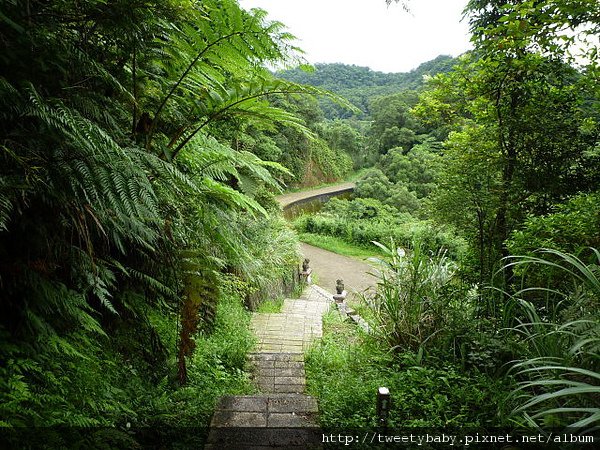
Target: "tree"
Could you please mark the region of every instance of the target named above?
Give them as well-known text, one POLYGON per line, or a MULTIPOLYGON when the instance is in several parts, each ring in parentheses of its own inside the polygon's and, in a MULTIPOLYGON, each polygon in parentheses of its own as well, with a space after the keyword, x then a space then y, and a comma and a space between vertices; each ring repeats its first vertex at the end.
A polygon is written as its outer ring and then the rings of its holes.
POLYGON ((595 66, 598 57, 596 37, 600 31, 600 5, 594 0, 543 0, 539 1, 529 0, 524 1, 470 0, 465 10, 468 15, 474 43, 478 51, 487 56, 503 54, 514 56, 521 52, 539 53, 550 58, 558 58, 570 64, 578 57, 584 56, 591 67, 595 66))
POLYGON ((444 146, 444 155, 442 168, 439 174, 439 188, 433 196, 432 216, 439 220, 451 223, 458 228, 471 244, 474 260, 472 264, 477 274, 476 280, 481 286, 488 281, 497 268, 498 262, 501 258, 500 249, 501 244, 498 239, 496 215, 499 205, 502 185, 501 176, 502 157, 494 143, 493 135, 484 127, 472 124, 458 132, 451 133, 444 146))
POLYGON ((359 168, 364 167, 370 159, 366 147, 364 136, 347 122, 339 120, 326 123, 321 128, 320 133, 333 151, 342 151, 351 156, 354 162, 354 167, 359 168))
MULTIPOLYGON (((445 168, 440 179, 440 188, 435 204, 444 219, 460 227, 470 236, 480 282, 485 282, 498 267, 499 260, 510 255, 507 240, 512 230, 524 221, 527 216, 547 213, 552 205, 592 186, 594 175, 584 168, 587 155, 597 144, 597 112, 589 106, 598 102, 598 91, 590 88, 593 60, 587 70, 578 70, 568 64, 567 45, 558 45, 560 32, 568 17, 554 17, 554 12, 582 2, 501 2, 473 1, 467 6, 476 50, 462 57, 462 63, 449 74, 435 77, 430 81, 433 89, 421 95, 421 103, 414 108, 414 113, 431 126, 453 130, 446 143, 445 168), (543 37, 531 23, 537 23, 551 34, 543 37), (590 134, 589 126, 596 130, 590 134)), ((573 18, 573 25, 591 17, 580 10, 581 18, 573 18)), ((511 271, 503 271, 505 284, 511 282, 511 271)))
POLYGON ((295 257, 295 241, 269 215, 257 192, 279 188, 278 176, 290 173, 279 164, 262 160, 250 152, 237 151, 215 138, 226 122, 238 121, 273 130, 279 122, 311 135, 301 119, 269 102, 272 96, 317 93, 316 89, 274 79, 262 64, 293 57, 292 37, 279 23, 267 21, 265 11, 244 12, 235 1, 94 1, 32 2, 18 0, 4 3, 0 17, 0 161, 0 353, 3 361, 10 361, 0 377, 1 423, 16 425, 112 426, 132 411, 133 390, 120 402, 121 392, 103 372, 110 366, 121 376, 134 357, 113 332, 126 328, 130 340, 139 341, 148 363, 146 378, 155 381, 168 375, 168 351, 148 317, 155 307, 179 314, 179 378, 185 383, 186 359, 193 347, 193 335, 200 325, 209 328, 222 272, 237 273, 240 280, 255 280, 254 288, 268 281, 257 272, 280 274, 295 257), (264 245, 264 241, 281 243, 273 250, 264 245), (269 238, 255 230, 260 217, 262 230, 269 238))
POLYGON ((407 102, 408 97, 405 93, 400 93, 389 96, 380 97, 373 100, 370 107, 372 118, 372 123, 370 133, 375 146, 381 154, 385 154, 389 149, 396 147, 403 147, 407 152, 418 140, 415 132, 419 130, 419 126, 410 113, 410 106, 407 102))
POLYGON ((399 212, 415 213, 420 208, 420 203, 415 192, 409 190, 408 186, 400 182, 394 184, 388 178, 380 169, 371 169, 357 184, 355 191, 356 195, 361 198, 371 198, 376 199, 387 205, 392 206, 399 212))
MULTIPOLYGON (((583 167, 584 155, 593 146, 595 138, 583 132, 587 114, 581 106, 589 94, 584 79, 572 68, 559 61, 551 60, 523 50, 518 56, 493 54, 485 57, 468 56, 463 58, 464 66, 448 76, 438 78, 435 94, 430 92, 423 97, 424 102, 414 110, 423 117, 424 111, 431 111, 430 117, 438 117, 456 129, 470 132, 469 145, 473 146, 474 156, 479 152, 481 163, 472 163, 475 167, 484 166, 497 171, 501 183, 490 193, 495 200, 487 205, 494 206, 484 214, 491 225, 489 239, 482 239, 482 221, 478 219, 480 234, 476 248, 488 252, 478 257, 480 264, 509 255, 505 242, 513 228, 523 221, 526 214, 544 214, 551 204, 590 186, 583 167), (472 134, 474 124, 486 131, 472 134), (485 250, 484 241, 489 242, 492 246, 485 250)), ((481 276, 488 276, 491 269, 479 266, 481 276)), ((458 173, 469 168, 459 166, 453 169, 458 173)), ((482 213, 478 207, 472 211, 479 217, 482 213)))
POLYGON ((384 172, 392 182, 405 184, 409 190, 415 192, 420 199, 429 196, 435 189, 437 177, 441 166, 440 155, 434 152, 428 144, 418 144, 413 147, 406 153, 403 148, 393 148, 382 158, 381 165, 384 172))

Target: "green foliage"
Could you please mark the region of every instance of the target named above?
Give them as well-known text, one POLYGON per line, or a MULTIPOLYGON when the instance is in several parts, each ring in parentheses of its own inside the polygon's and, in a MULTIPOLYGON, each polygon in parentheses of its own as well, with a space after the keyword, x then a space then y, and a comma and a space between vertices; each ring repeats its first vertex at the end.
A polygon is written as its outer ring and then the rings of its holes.
POLYGON ((481 285, 490 279, 500 257, 495 211, 499 210, 500 194, 502 185, 499 170, 501 158, 493 144, 493 139, 484 127, 465 127, 462 131, 451 133, 445 144, 444 166, 439 177, 439 187, 433 196, 430 209, 435 212, 436 221, 453 224, 468 240, 476 261, 472 263, 481 285))
POLYGON ((126 300, 136 315, 128 311, 122 312, 122 322, 111 327, 109 336, 99 337, 97 333, 90 333, 73 326, 73 330, 67 335, 54 333, 37 337, 46 345, 39 345, 34 353, 31 348, 13 337, 3 336, 2 358, 9 363, 2 370, 0 396, 2 400, 0 415, 2 423, 8 426, 57 426, 90 427, 124 425, 124 420, 134 423, 144 420, 144 411, 148 402, 153 401, 155 384, 169 375, 167 350, 163 342, 175 345, 175 314, 163 308, 146 309, 143 313, 137 308, 145 300, 129 293, 126 300))
POLYGON ((441 161, 442 159, 435 149, 433 141, 413 146, 408 151, 398 148, 393 148, 382 158, 380 164, 384 172, 391 182, 395 183, 398 186, 405 186, 410 192, 414 192, 418 198, 424 198, 432 194, 436 187, 436 181, 442 166, 441 161))
POLYGON ((196 337, 197 350, 191 360, 189 367, 190 374, 189 385, 191 392, 180 394, 186 397, 191 393, 196 396, 198 408, 202 408, 202 414, 196 414, 192 411, 187 411, 187 424, 182 416, 175 416, 176 421, 183 420, 177 424, 190 426, 207 425, 213 410, 214 404, 220 396, 227 394, 238 394, 249 393, 252 389, 248 374, 245 370, 246 358, 254 343, 254 338, 249 328, 250 314, 241 306, 238 295, 225 284, 226 294, 222 296, 218 308, 214 333, 196 337), (198 420, 204 423, 193 423, 198 420), (212 399, 206 403, 205 399, 212 399))
POLYGON ((409 191, 409 187, 401 182, 394 184, 380 169, 372 169, 366 173, 362 179, 358 181, 355 191, 356 196, 362 199, 375 199, 383 203, 392 207, 401 213, 415 213, 419 211, 420 203, 416 193, 413 191, 409 191))
POLYGON ((343 200, 331 200, 320 214, 300 217, 294 223, 295 228, 302 232, 325 235, 340 238, 349 243, 368 248, 372 245, 373 241, 388 242, 392 239, 399 245, 409 249, 414 241, 420 242, 424 250, 435 252, 441 248, 447 250, 449 255, 457 259, 462 259, 466 249, 464 241, 450 230, 441 228, 429 221, 418 220, 407 214, 396 214, 394 209, 374 199, 360 198, 351 201, 343 200))
POLYGON ((420 243, 414 243, 408 255, 404 249, 395 247, 393 241, 391 248, 379 243, 375 243, 387 254, 385 259, 373 259, 376 263, 377 290, 373 295, 366 298, 367 303, 373 314, 376 334, 386 342, 389 347, 398 351, 409 350, 415 351, 435 344, 435 336, 449 325, 452 313, 446 298, 444 288, 450 284, 455 274, 456 266, 441 253, 431 257, 425 254, 420 243))
POLYGON ((565 59, 586 56, 594 63, 598 57, 595 39, 599 31, 597 18, 600 11, 600 6, 593 0, 560 0, 526 1, 514 3, 505 3, 486 0, 470 0, 465 10, 470 13, 470 24, 474 42, 479 50, 488 54, 502 54, 513 55, 523 49, 532 50, 540 50, 545 54, 565 59), (564 33, 565 29, 573 30, 573 33, 564 33))
MULTIPOLYGON (((358 117, 365 118, 370 111, 371 98, 395 94, 401 91, 414 91, 422 87, 424 78, 438 73, 450 71, 456 60, 448 56, 441 55, 431 61, 425 62, 415 69, 407 73, 394 73, 390 74, 374 71, 366 67, 341 64, 315 64, 315 71, 304 71, 301 67, 286 70, 276 73, 281 77, 299 83, 319 87, 335 93, 344 97, 361 110, 358 117)), ((353 112, 341 108, 329 101, 322 101, 321 106, 327 119, 342 119, 351 117, 353 112)))
POLYGON ((552 0, 503 3, 473 0, 467 5, 476 48, 459 62, 443 56, 406 75, 384 74, 342 65, 318 66, 307 87, 289 80, 303 75, 295 70, 278 79, 264 67, 298 62, 293 36, 261 10, 244 11, 235 0, 95 1, 34 2, 15 0, 4 3, 0 19, 0 60, 5 70, 0 79, 0 360, 0 426, 111 427, 123 447, 132 448, 132 437, 119 431, 126 423, 150 427, 207 425, 215 399, 222 394, 251 392, 243 364, 251 343, 244 303, 255 308, 262 297, 282 294, 298 256, 297 237, 279 217, 273 195, 284 183, 313 184, 338 179, 382 154, 378 167, 359 183, 354 201, 333 201, 320 215, 298 219, 296 228, 366 247, 373 241, 395 242, 408 249, 409 257, 394 258, 382 276, 374 315, 388 344, 415 350, 394 357, 356 334, 343 346, 333 338, 312 352, 308 365, 324 407, 324 425, 373 426, 373 411, 361 409, 381 382, 399 392, 391 423, 430 426, 498 424, 491 410, 503 386, 480 374, 461 372, 457 364, 494 374, 513 353, 520 353, 515 373, 523 382, 515 397, 527 425, 598 425, 598 253, 584 248, 598 244, 597 182, 598 130, 597 49, 583 45, 587 58, 575 69, 570 51, 598 32, 598 4, 590 0, 552 0), (479 291, 509 251, 528 253, 501 272, 504 289, 521 289, 511 297, 503 292, 488 296, 479 291), (464 263, 465 244, 454 228, 470 243, 471 266, 461 271, 477 270, 479 285, 468 290, 454 280, 454 267, 437 249, 464 263), (304 96, 324 95, 338 104, 324 103, 326 117, 348 117, 361 109, 373 119, 324 122, 316 100, 305 100, 304 96), (450 70, 429 80, 430 89, 419 97, 402 89, 421 87, 423 76, 450 70), (530 254, 540 245, 580 254, 546 251, 544 260, 530 254), (519 320, 520 325, 502 335, 499 326, 519 320), (417 212, 453 228, 413 218, 417 212), (447 364, 434 368, 422 364, 427 357, 447 364), (347 101, 320 88, 348 95, 347 101), (577 33, 564 35, 564 28, 579 28, 577 33))
POLYGON ((597 104, 597 95, 587 91, 585 77, 566 64, 524 50, 516 55, 493 53, 483 58, 476 54, 466 56, 454 72, 434 80, 435 91, 424 96, 418 116, 437 118, 456 131, 448 136, 444 158, 447 162, 438 180, 439 194, 434 202, 434 210, 440 212, 438 221, 452 224, 465 231, 470 241, 480 282, 487 279, 496 268, 498 260, 510 254, 505 242, 513 229, 518 228, 527 216, 547 213, 551 205, 592 186, 594 177, 581 164, 595 145, 595 140, 582 127, 584 123, 595 122, 594 113, 581 105, 584 100, 597 104))
POLYGON ((35 360, 23 358, 17 345, 6 347, 8 364, 0 369, 1 396, 0 419, 5 426, 27 426, 28 437, 15 432, 15 446, 36 438, 47 440, 33 445, 48 445, 47 438, 55 438, 58 446, 70 447, 79 443, 92 442, 112 448, 129 448, 147 442, 154 445, 161 442, 173 448, 186 443, 188 439, 202 440, 217 400, 223 394, 250 394, 253 389, 245 369, 246 355, 254 341, 249 329, 250 314, 242 305, 243 290, 234 276, 219 279, 221 290, 213 332, 195 335, 196 350, 188 366, 189 383, 184 387, 176 386, 172 354, 167 360, 153 361, 158 353, 152 345, 163 341, 168 348, 175 347, 177 331, 175 324, 177 313, 158 308, 148 311, 148 319, 131 316, 126 323, 111 331, 111 338, 98 339, 93 336, 81 336, 71 341, 80 354, 68 357, 52 351, 36 356, 35 360), (31 425, 46 427, 51 425, 76 427, 78 431, 74 436, 63 430, 53 436, 52 431, 32 432, 31 425), (81 427, 111 427, 115 434, 82 433, 81 427), (149 326, 158 334, 155 340, 148 338, 149 326), (124 436, 119 435, 127 423, 131 424, 124 436))
POLYGON ((328 182, 343 178, 351 172, 353 165, 351 157, 343 151, 336 151, 330 148, 325 141, 322 140, 312 141, 310 148, 310 157, 316 166, 313 170, 310 166, 305 177, 310 177, 311 175, 317 179, 328 182))
POLYGON ((600 404, 597 397, 600 392, 600 368, 599 363, 600 339, 600 318, 598 314, 598 300, 600 296, 600 251, 592 249, 595 257, 593 264, 587 264, 574 255, 554 250, 543 250, 540 256, 522 256, 512 258, 507 264, 518 267, 547 266, 561 272, 572 281, 570 289, 554 292, 561 301, 548 305, 545 311, 530 302, 521 300, 524 294, 532 294, 545 298, 548 288, 531 286, 515 293, 513 297, 518 300, 526 319, 511 330, 523 336, 529 352, 512 368, 523 381, 514 393, 520 404, 513 412, 523 417, 525 423, 545 428, 561 426, 577 428, 583 432, 595 429, 600 422, 600 404))
MULTIPOLYGON (((189 425, 197 408, 206 420, 215 394, 188 395, 175 389, 173 371, 177 353, 181 381, 208 383, 213 370, 221 390, 241 386, 244 356, 250 341, 246 332, 218 336, 223 328, 217 306, 220 291, 227 286, 220 273, 235 273, 242 290, 229 298, 241 312, 244 297, 286 277, 285 270, 297 262, 297 239, 274 212, 271 192, 279 190, 281 178, 292 174, 281 165, 228 145, 222 130, 231 127, 273 130, 282 125, 304 136, 314 137, 301 118, 277 105, 277 96, 312 95, 322 91, 272 77, 262 64, 295 59, 290 35, 280 23, 268 21, 264 11, 245 12, 236 1, 105 2, 101 1, 27 2, 19 0, 5 3, 0 18, 0 58, 6 70, 0 78, 0 357, 9 363, 0 370, 1 424, 11 426, 121 426, 127 422, 144 426, 151 416, 159 423, 166 415, 183 416, 181 404, 190 401, 189 425), (214 327, 219 348, 198 349, 198 331, 214 327), (180 392, 185 399, 163 416, 152 409, 158 403, 166 404, 180 392)), ((241 326, 248 323, 244 315, 232 319, 241 326)))
POLYGON ((320 422, 325 430, 376 428, 375 403, 377 388, 387 386, 393 399, 389 419, 390 428, 425 427, 444 429, 455 427, 468 428, 491 428, 506 424, 498 413, 498 406, 503 404, 510 385, 509 381, 495 380, 483 374, 463 372, 451 363, 435 366, 419 363, 419 354, 406 352, 393 356, 366 336, 361 334, 355 326, 342 322, 337 313, 330 313, 325 319, 325 335, 321 343, 309 350, 306 363, 308 391, 320 399, 320 422))
POLYGON ((257 310, 258 313, 281 313, 284 301, 283 297, 275 299, 268 299, 262 302, 259 306, 257 310))
POLYGON ((348 154, 352 159, 354 164, 354 168, 361 168, 368 165, 371 158, 367 149, 364 135, 347 121, 336 120, 332 122, 325 122, 319 132, 332 150, 336 152, 342 151, 348 154))
POLYGON ((139 410, 138 421, 132 423, 136 443, 148 446, 157 445, 172 448, 189 448, 203 445, 206 438, 206 431, 216 403, 222 395, 250 394, 254 391, 245 368, 246 354, 253 344, 253 337, 249 330, 250 313, 241 305, 244 294, 243 284, 233 276, 223 276, 218 280, 222 290, 219 298, 214 328, 211 333, 202 333, 195 336, 196 351, 188 362, 188 383, 182 387, 175 387, 169 378, 164 380, 147 393, 145 402, 139 410))
POLYGON ((381 154, 387 153, 391 148, 400 147, 407 151, 417 142, 417 137, 415 131, 418 130, 418 124, 414 119, 410 111, 410 104, 411 100, 408 94, 401 93, 373 99, 370 106, 372 119, 372 123, 370 132, 374 141, 374 145, 381 154))
MULTIPOLYGON (((297 220, 299 230, 340 238, 352 243, 389 242, 390 237, 409 249, 416 234, 422 243, 380 275, 379 302, 373 303, 373 317, 388 347, 411 348, 414 353, 382 358, 372 342, 367 355, 374 361, 362 360, 361 337, 342 331, 338 341, 329 336, 309 357, 309 372, 316 381, 311 387, 323 397, 324 423, 333 429, 341 422, 347 427, 373 425, 373 411, 364 412, 377 386, 394 383, 381 375, 384 367, 405 363, 389 377, 405 377, 397 392, 429 386, 428 377, 412 379, 413 367, 431 359, 461 364, 455 373, 473 383, 478 377, 464 370, 470 368, 497 376, 504 373, 508 361, 518 360, 511 373, 522 382, 508 402, 517 404, 511 420, 524 427, 578 426, 583 432, 598 426, 598 251, 586 247, 597 247, 598 214, 597 203, 598 111, 597 66, 598 2, 562 0, 503 2, 472 0, 466 7, 475 46, 449 73, 432 77, 416 105, 412 96, 399 93, 370 102, 373 123, 367 139, 367 149, 384 155, 355 191, 360 198, 351 202, 334 202, 319 215, 297 220), (468 242, 469 252, 461 252, 459 275, 474 285, 468 287, 441 275, 450 273, 444 261, 429 261, 426 249, 436 251, 433 238, 437 225, 412 219, 417 210, 420 217, 431 217, 437 224, 452 225, 468 242), (496 269, 514 252, 527 255, 509 261, 502 272, 496 269), (494 275, 499 289, 482 289, 494 275), (538 247, 558 248, 544 251, 539 258, 538 247)), ((444 387, 434 382, 435 390, 425 397, 433 400, 444 387)), ((401 396, 403 410, 410 410, 410 396, 401 396)), ((443 403, 429 413, 428 419, 444 408, 443 403)), ((431 405, 420 399, 419 413, 431 405)), ((435 420, 418 423, 435 426, 435 420)), ((419 374, 429 373, 425 365, 419 374)))
MULTIPOLYGON (((232 141, 234 146, 239 150, 248 150, 260 156, 268 156, 273 160, 279 162, 290 170, 280 178, 284 182, 302 186, 312 186, 324 182, 337 181, 345 176, 351 171, 353 164, 347 151, 360 151, 355 148, 337 145, 333 140, 327 138, 327 125, 322 122, 322 118, 316 99, 308 97, 293 97, 285 98, 278 96, 272 99, 272 103, 303 120, 303 126, 281 123, 276 127, 265 127, 264 123, 260 126, 253 124, 249 126, 240 126, 220 132, 232 141)), ((341 100, 340 104, 348 105, 341 100)))
POLYGON ((514 231, 508 243, 512 254, 530 254, 538 248, 551 248, 571 253, 580 254, 586 247, 600 247, 600 236, 598 235, 600 215, 599 207, 600 203, 600 196, 596 193, 586 194, 582 193, 561 204, 556 205, 551 213, 543 216, 532 216, 527 219, 520 228, 514 231))
MULTIPOLYGON (((600 245, 599 226, 600 214, 598 207, 600 199, 596 193, 578 195, 564 203, 556 205, 551 213, 543 216, 530 216, 519 229, 515 229, 506 243, 512 254, 534 256, 538 248, 550 248, 577 255, 588 263, 594 263, 594 253, 589 251, 590 247, 596 248, 600 245)), ((570 283, 569 278, 565 276, 565 272, 559 268, 541 264, 532 264, 525 270, 516 267, 516 272, 521 278, 521 284, 531 286, 552 286, 556 288, 570 283)))

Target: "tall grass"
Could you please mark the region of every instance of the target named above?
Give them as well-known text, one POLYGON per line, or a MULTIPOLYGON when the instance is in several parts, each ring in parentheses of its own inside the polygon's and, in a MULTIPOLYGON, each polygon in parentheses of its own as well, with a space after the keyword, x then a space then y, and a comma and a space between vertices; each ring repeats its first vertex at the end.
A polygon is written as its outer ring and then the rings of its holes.
POLYGON ((377 332, 392 348, 418 350, 440 331, 444 328, 448 309, 442 290, 451 280, 457 268, 441 251, 434 255, 426 253, 419 242, 414 243, 410 254, 401 248, 396 248, 393 242, 390 248, 378 242, 374 242, 388 257, 384 259, 370 258, 379 266, 375 274, 378 279, 376 293, 366 300, 368 306, 372 310, 377 332))
POLYGON ((526 295, 529 299, 536 293, 547 299, 548 287, 525 287, 514 295, 525 318, 512 331, 523 336, 528 345, 529 355, 514 364, 513 369, 523 380, 514 395, 520 404, 514 411, 516 415, 522 417, 526 424, 539 427, 560 426, 576 428, 583 433, 600 428, 600 315, 599 311, 600 291, 600 251, 591 249, 595 258, 593 263, 585 263, 575 255, 549 249, 541 249, 538 256, 519 256, 511 258, 506 266, 526 269, 531 266, 548 267, 558 271, 570 281, 565 287, 551 291, 557 300, 554 304, 535 305, 532 301, 527 301, 520 298, 526 295))

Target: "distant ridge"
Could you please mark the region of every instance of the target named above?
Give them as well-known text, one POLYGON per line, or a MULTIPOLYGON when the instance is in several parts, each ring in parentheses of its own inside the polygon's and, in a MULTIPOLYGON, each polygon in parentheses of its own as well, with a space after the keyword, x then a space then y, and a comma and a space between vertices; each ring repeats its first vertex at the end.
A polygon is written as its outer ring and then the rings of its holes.
MULTIPOLYGON (((319 87, 333 92, 346 98, 367 114, 369 109, 369 101, 374 97, 393 94, 402 91, 416 91, 423 87, 423 76, 428 75, 433 75, 450 71, 457 62, 457 59, 447 55, 441 55, 430 61, 426 62, 409 72, 401 73, 386 73, 374 71, 367 67, 337 63, 327 64, 315 64, 315 72, 306 72, 299 68, 276 72, 276 76, 295 82, 319 87)), ((342 109, 328 100, 323 100, 321 104, 326 117, 330 119, 351 117, 351 113, 342 109)))

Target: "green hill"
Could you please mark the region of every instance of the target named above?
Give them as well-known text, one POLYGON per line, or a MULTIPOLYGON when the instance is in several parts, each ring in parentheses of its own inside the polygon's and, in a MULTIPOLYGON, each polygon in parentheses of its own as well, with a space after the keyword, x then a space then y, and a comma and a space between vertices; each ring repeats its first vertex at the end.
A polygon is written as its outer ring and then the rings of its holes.
MULTIPOLYGON (((277 76, 291 81, 320 87, 331 91, 348 99, 365 113, 369 113, 369 104, 371 99, 380 96, 387 95, 407 90, 419 90, 423 85, 423 79, 425 75, 433 75, 451 70, 457 60, 447 55, 441 55, 433 60, 424 63, 412 71, 404 73, 386 73, 374 71, 367 67, 337 63, 331 64, 315 64, 315 72, 308 72, 298 68, 278 72, 277 76)), ((348 118, 352 113, 337 106, 328 100, 322 100, 321 105, 327 118, 348 118)))

